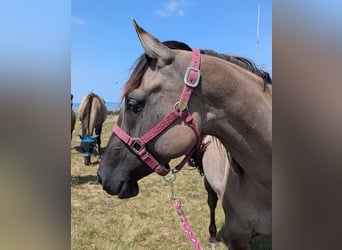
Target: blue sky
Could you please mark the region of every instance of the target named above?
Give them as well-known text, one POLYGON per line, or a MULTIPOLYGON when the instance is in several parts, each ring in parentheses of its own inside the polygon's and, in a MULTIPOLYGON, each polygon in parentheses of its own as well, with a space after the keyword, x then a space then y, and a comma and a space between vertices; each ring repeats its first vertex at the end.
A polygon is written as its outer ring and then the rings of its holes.
POLYGON ((193 0, 131 1, 127 0, 71 0, 71 39, 72 43, 71 54, 71 91, 74 95, 74 102, 79 102, 83 96, 92 91, 100 95, 108 102, 118 102, 121 94, 122 88, 128 78, 131 68, 135 61, 143 52, 130 19, 135 18, 138 24, 161 41, 170 40, 178 40, 186 43, 191 47, 202 49, 212 49, 218 52, 247 57, 256 63, 256 65, 272 74, 272 1, 239 1, 219 0, 215 1, 193 0), (257 28, 258 4, 260 4, 259 42, 257 45, 257 28))

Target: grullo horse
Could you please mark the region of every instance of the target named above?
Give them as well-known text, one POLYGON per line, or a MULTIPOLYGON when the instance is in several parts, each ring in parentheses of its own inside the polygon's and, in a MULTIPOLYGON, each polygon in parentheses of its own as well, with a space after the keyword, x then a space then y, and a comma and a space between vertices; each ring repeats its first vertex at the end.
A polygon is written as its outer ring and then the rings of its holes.
POLYGON ((81 142, 80 146, 84 156, 84 165, 91 165, 91 156, 93 152, 96 143, 98 148, 99 160, 101 160, 101 134, 103 122, 106 120, 107 110, 103 98, 93 93, 90 93, 82 98, 78 111, 78 115, 81 122, 82 130, 82 135, 79 135, 81 139, 81 142), (95 129, 95 136, 93 134, 95 129))
POLYGON ((139 59, 123 91, 124 103, 117 122, 113 127, 113 132, 109 140, 98 170, 98 179, 106 192, 122 199, 136 196, 139 192, 138 180, 154 172, 164 176, 171 172, 181 171, 184 160, 172 170, 168 162, 185 154, 185 161, 201 144, 201 135, 212 135, 220 140, 235 162, 226 177, 226 185, 222 200, 230 249, 250 249, 251 238, 256 235, 271 235, 272 231, 272 94, 271 79, 267 73, 259 69, 250 61, 241 57, 224 56, 213 51, 193 49, 189 51, 169 48, 143 29, 133 20, 134 27, 145 52, 139 59))

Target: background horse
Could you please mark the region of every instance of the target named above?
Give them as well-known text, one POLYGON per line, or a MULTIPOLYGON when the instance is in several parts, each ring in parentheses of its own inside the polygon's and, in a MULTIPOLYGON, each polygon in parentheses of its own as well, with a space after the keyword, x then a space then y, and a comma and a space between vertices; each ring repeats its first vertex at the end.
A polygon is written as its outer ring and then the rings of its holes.
POLYGON ((72 109, 73 103, 73 96, 71 93, 71 140, 72 138, 72 134, 75 126, 76 120, 76 116, 74 110, 72 109))
POLYGON ((113 129, 113 133, 109 141, 98 171, 98 180, 109 194, 116 195, 120 198, 127 198, 138 195, 139 189, 137 181, 155 171, 164 176, 168 172, 170 160, 191 152, 198 144, 198 130, 203 136, 207 134, 218 137, 235 161, 227 177, 226 188, 222 198, 230 249, 250 249, 250 242, 253 236, 258 234, 270 235, 272 231, 272 100, 271 87, 266 83, 271 80, 268 74, 258 69, 247 59, 227 56, 223 57, 211 51, 201 51, 200 57, 197 50, 189 51, 170 49, 144 30, 133 21, 137 33, 145 52, 136 65, 124 89, 125 104, 113 129), (186 85, 180 84, 184 81, 186 85))
MULTIPOLYGON (((210 236, 209 240, 212 249, 215 249, 221 237, 217 237, 217 229, 215 219, 215 212, 218 200, 218 198, 222 198, 225 192, 229 192, 227 185, 228 176, 234 171, 234 167, 237 163, 227 151, 223 144, 222 144, 218 138, 211 136, 204 136, 201 147, 192 156, 189 162, 189 165, 199 169, 200 174, 204 176, 204 182, 207 193, 207 202, 210 209, 210 217, 209 232, 210 236)), ((264 247, 269 250, 270 242, 264 241, 264 247)), ((259 244, 256 249, 261 249, 259 244)), ((257 241, 253 242, 258 244, 257 241)), ((260 244, 260 237, 259 242, 260 244)))
POLYGON ((201 147, 200 149, 194 152, 189 162, 189 165, 198 168, 201 175, 204 175, 204 185, 208 195, 207 197, 207 201, 210 211, 210 216, 209 233, 210 235, 209 242, 214 244, 214 247, 218 243, 219 239, 217 237, 217 229, 215 221, 215 210, 217 206, 218 198, 222 198, 225 191, 227 179, 233 159, 227 151, 223 144, 220 142, 218 138, 211 136, 204 136, 201 147))
POLYGON ((107 112, 104 99, 101 97, 93 93, 90 93, 82 98, 78 111, 78 115, 81 122, 82 130, 82 135, 79 135, 81 139, 81 144, 80 144, 84 157, 84 164, 88 165, 92 164, 90 158, 96 144, 97 144, 99 156, 99 161, 101 158, 101 137, 102 125, 106 118, 107 112), (95 128, 95 136, 93 134, 95 128))

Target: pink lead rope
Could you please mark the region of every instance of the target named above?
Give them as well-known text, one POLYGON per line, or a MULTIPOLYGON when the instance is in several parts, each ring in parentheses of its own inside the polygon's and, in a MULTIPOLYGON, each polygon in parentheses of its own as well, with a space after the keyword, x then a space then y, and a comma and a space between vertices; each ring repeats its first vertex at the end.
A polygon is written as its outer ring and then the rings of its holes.
POLYGON ((176 209, 179 216, 181 220, 183 227, 184 230, 196 250, 203 250, 203 248, 197 239, 191 228, 187 219, 185 213, 182 208, 177 196, 175 193, 173 182, 174 184, 176 177, 176 172, 177 171, 173 170, 171 171, 172 175, 171 178, 166 178, 164 175, 163 178, 166 183, 166 184, 170 185, 171 191, 171 200, 174 200, 173 207, 176 209))
POLYGON ((203 250, 203 248, 197 239, 190 226, 188 222, 184 212, 179 202, 176 200, 173 205, 175 207, 182 222, 184 230, 190 240, 194 246, 196 250, 203 250))

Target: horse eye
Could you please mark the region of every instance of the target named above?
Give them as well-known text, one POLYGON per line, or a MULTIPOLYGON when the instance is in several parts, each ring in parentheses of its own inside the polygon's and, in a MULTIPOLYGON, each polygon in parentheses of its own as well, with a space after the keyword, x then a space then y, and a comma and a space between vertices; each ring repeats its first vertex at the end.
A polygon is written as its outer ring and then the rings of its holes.
POLYGON ((127 105, 127 110, 132 112, 134 113, 138 113, 143 110, 144 106, 145 106, 145 102, 143 101, 139 101, 133 98, 129 98, 126 103, 127 105))

